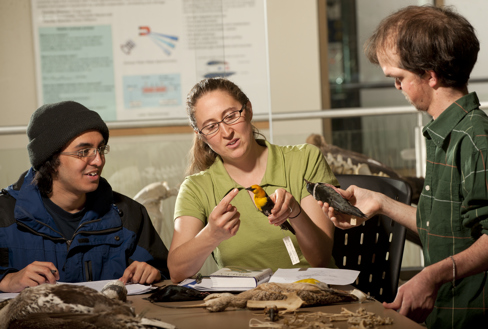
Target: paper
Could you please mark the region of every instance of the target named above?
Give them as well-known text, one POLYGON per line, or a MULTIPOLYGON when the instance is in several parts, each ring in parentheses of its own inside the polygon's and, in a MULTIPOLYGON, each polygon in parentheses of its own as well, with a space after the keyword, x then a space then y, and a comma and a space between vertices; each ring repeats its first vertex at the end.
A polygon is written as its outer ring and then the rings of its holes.
POLYGON ((209 278, 202 278, 202 281, 198 284, 195 279, 186 279, 182 281, 182 282, 177 285, 182 286, 189 288, 192 288, 201 291, 215 292, 226 291, 245 291, 254 288, 254 287, 214 287, 213 286, 212 280, 209 278))
MULTIPOLYGON (((135 284, 127 283, 126 287, 129 296, 131 295, 135 295, 147 293, 157 288, 156 286, 148 286, 140 284, 135 284)), ((105 285, 110 282, 115 280, 102 280, 100 281, 81 282, 77 283, 57 282, 57 284, 82 285, 81 286, 89 287, 96 290, 100 292, 105 285)), ((0 301, 8 299, 15 298, 19 293, 0 293, 0 301)))
POLYGON ((352 284, 356 279, 360 272, 359 271, 342 269, 318 268, 296 268, 292 269, 279 269, 274 273, 269 282, 282 283, 292 283, 300 280, 312 278, 331 285, 345 285, 352 284))
MULTIPOLYGON (((129 296, 131 295, 135 295, 147 293, 157 288, 156 286, 137 284, 127 283, 126 288, 129 296)), ((110 282, 115 280, 101 280, 99 281, 81 282, 77 283, 57 282, 57 284, 62 284, 79 285, 92 288, 100 292, 105 285, 110 282)))
POLYGON ((1 301, 14 298, 19 294, 17 293, 0 293, 0 301, 1 301))

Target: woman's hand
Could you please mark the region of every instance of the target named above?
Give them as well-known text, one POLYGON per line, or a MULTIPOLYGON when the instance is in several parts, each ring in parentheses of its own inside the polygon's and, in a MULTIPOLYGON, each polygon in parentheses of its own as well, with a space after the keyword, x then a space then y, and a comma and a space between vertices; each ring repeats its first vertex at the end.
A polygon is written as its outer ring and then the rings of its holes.
POLYGON ((238 209, 230 204, 230 203, 240 190, 235 189, 226 195, 212 211, 208 218, 208 222, 207 226, 211 233, 211 236, 220 242, 228 239, 236 234, 239 228, 240 224, 240 213, 236 210, 238 209))
POLYGON ((270 224, 278 226, 285 222, 289 217, 293 217, 299 214, 300 210, 300 206, 291 193, 282 188, 278 188, 274 193, 269 196, 274 201, 275 205, 271 211, 272 214, 268 217, 270 224))

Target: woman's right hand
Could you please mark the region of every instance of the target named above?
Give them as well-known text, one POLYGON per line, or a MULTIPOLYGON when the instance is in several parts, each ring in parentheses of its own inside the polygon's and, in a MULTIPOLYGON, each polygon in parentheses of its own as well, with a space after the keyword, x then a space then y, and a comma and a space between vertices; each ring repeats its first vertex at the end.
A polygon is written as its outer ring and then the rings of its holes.
POLYGON ((334 211, 334 209, 327 203, 318 202, 325 214, 327 214, 336 227, 342 229, 347 229, 358 226, 378 213, 381 208, 381 202, 378 197, 378 193, 352 185, 345 190, 340 190, 342 196, 346 199, 353 205, 360 209, 365 214, 367 218, 360 218, 334 211))
POLYGON ((212 237, 220 241, 223 241, 228 239, 236 234, 239 228, 240 224, 240 214, 235 207, 230 204, 234 197, 238 194, 239 190, 236 188, 227 194, 212 211, 208 218, 208 223, 207 225, 212 237))

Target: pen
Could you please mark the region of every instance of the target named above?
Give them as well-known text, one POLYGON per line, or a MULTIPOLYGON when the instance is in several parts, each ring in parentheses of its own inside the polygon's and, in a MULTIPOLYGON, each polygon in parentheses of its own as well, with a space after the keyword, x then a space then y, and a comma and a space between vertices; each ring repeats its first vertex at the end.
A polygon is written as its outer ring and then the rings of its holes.
POLYGON ((53 275, 58 271, 56 270, 51 270, 53 269, 50 270, 53 275))

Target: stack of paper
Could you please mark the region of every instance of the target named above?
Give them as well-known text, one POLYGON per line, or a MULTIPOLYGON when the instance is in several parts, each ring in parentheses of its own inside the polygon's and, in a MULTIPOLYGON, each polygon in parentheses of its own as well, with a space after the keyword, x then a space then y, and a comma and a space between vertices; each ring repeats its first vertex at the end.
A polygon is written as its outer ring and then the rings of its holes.
POLYGON ((360 272, 355 270, 323 268, 294 268, 292 269, 278 269, 269 280, 269 282, 282 283, 291 283, 302 280, 309 279, 314 279, 330 285, 348 285, 354 283, 360 272))

